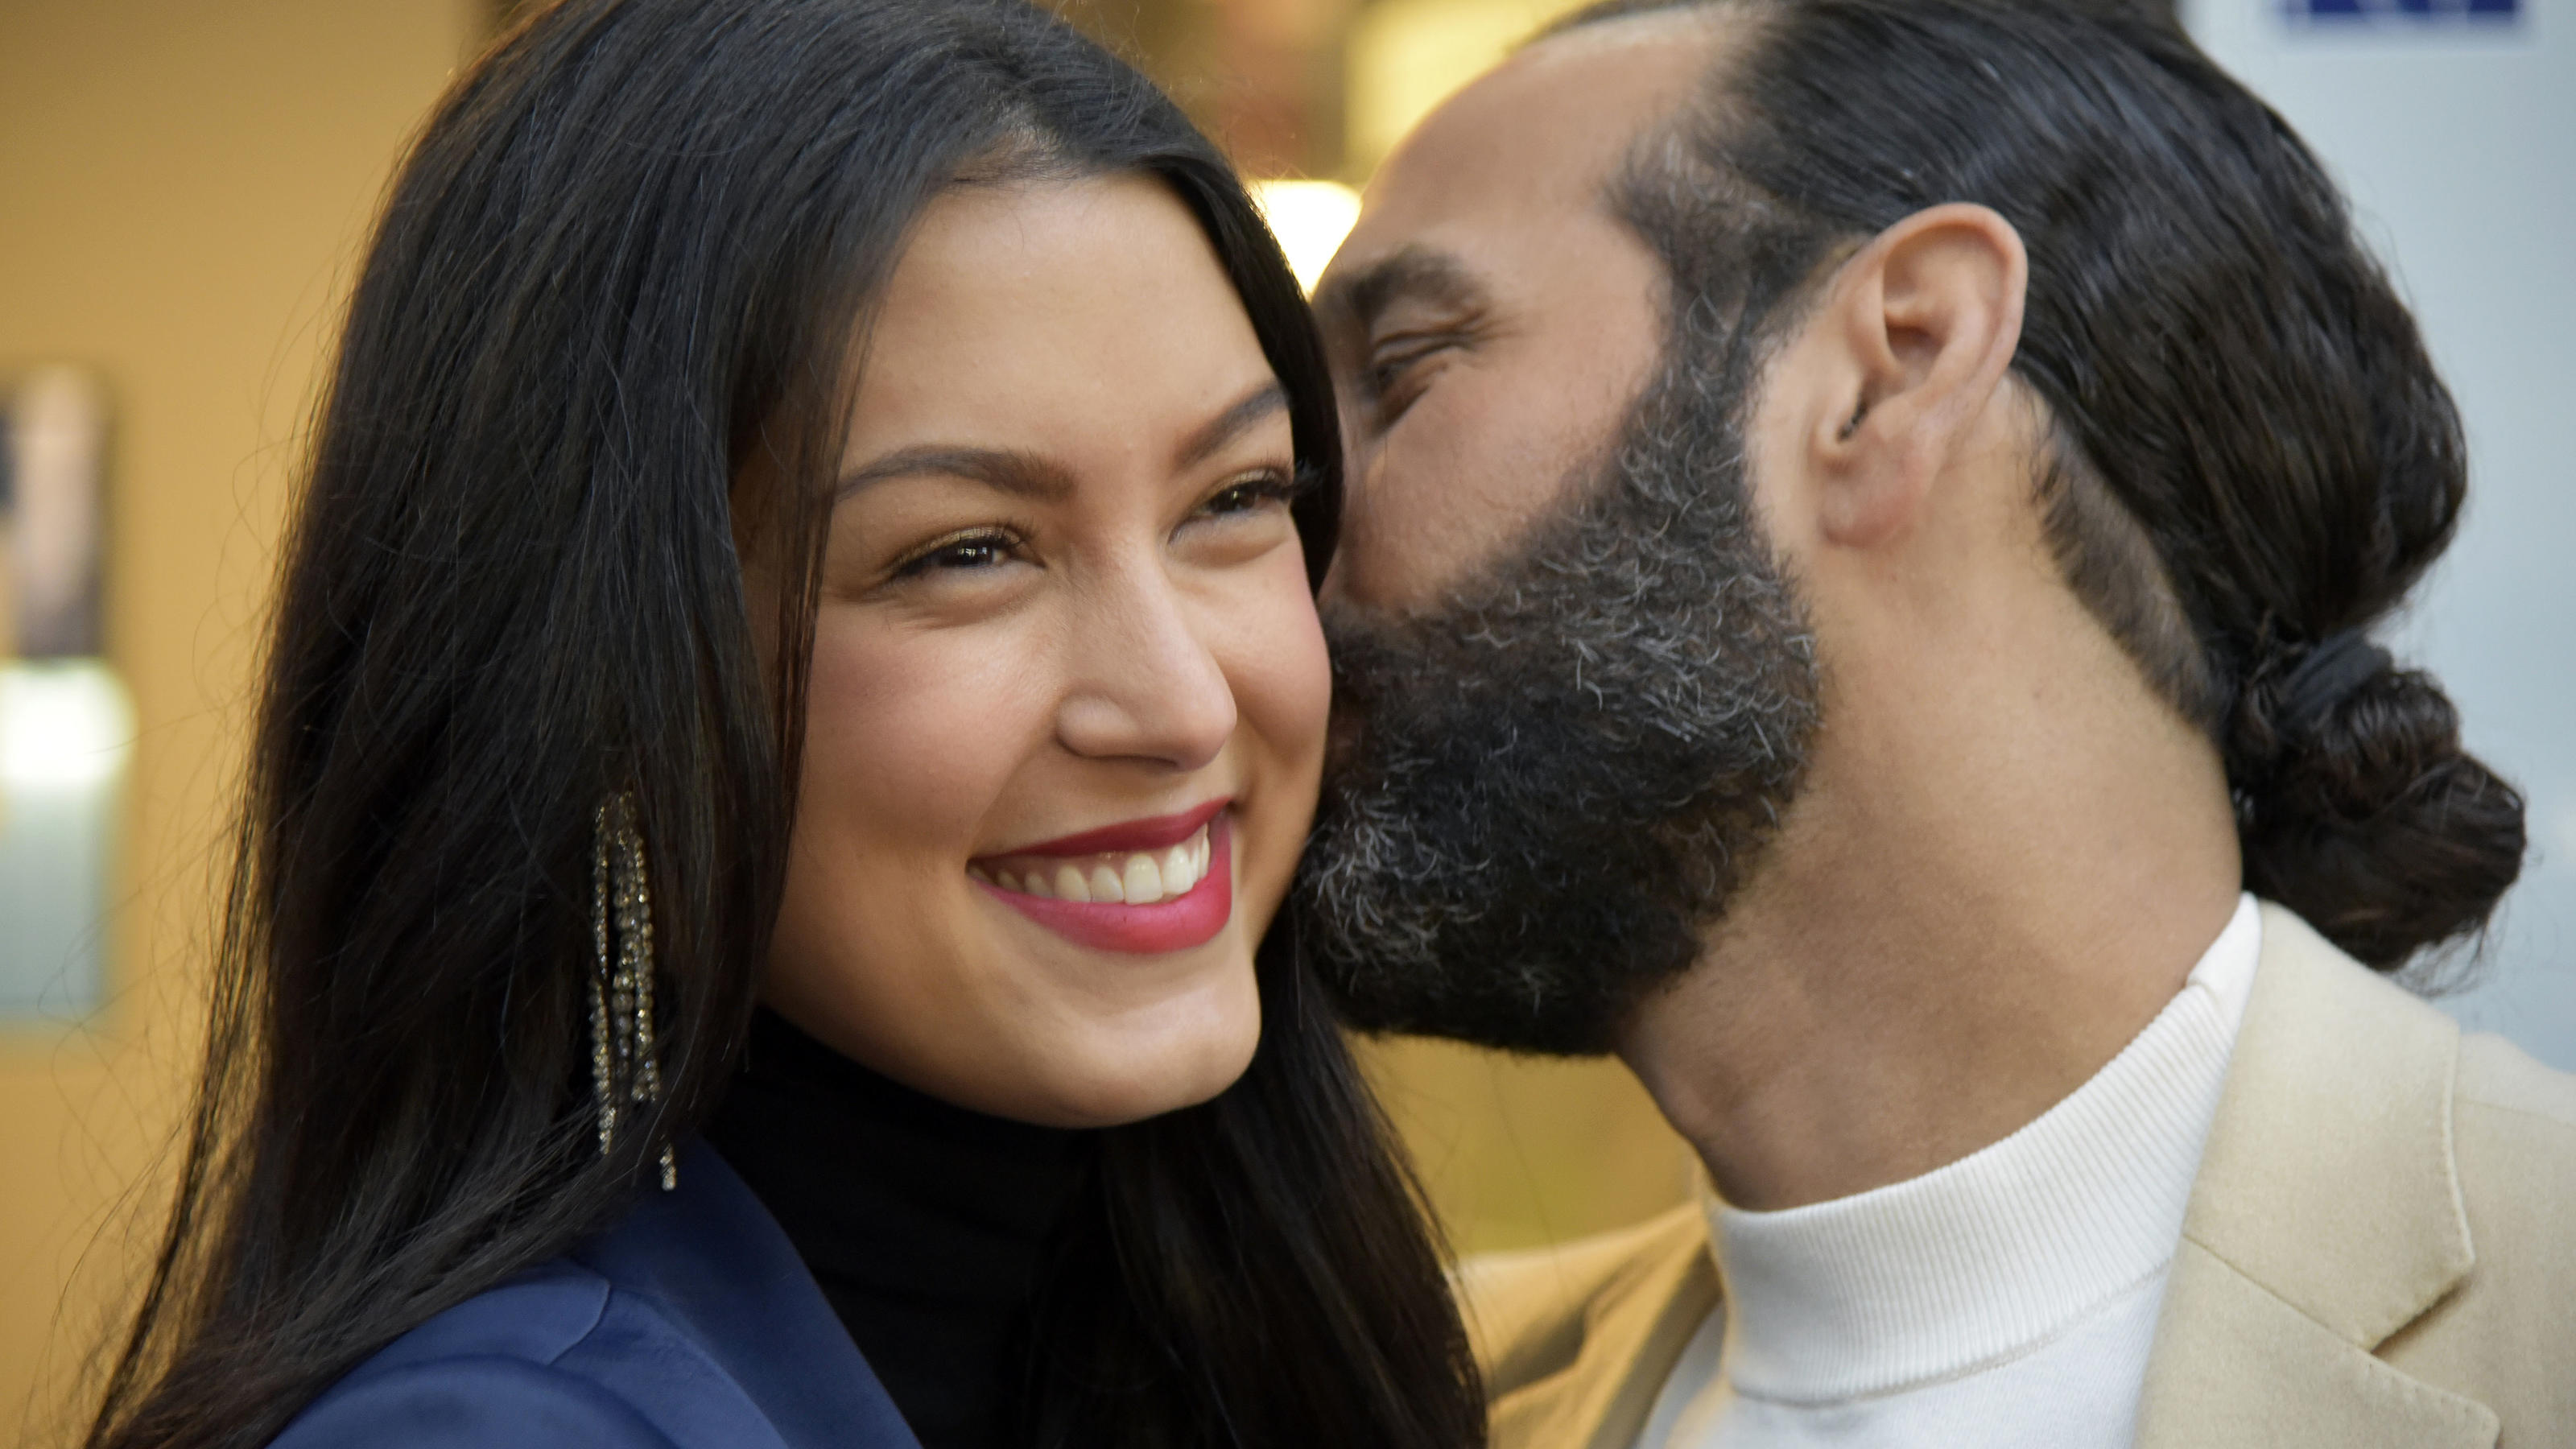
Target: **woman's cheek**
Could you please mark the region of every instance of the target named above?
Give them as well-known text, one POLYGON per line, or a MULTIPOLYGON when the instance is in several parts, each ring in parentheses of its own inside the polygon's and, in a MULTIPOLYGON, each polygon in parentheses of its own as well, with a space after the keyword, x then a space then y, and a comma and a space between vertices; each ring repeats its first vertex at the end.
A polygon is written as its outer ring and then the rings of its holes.
POLYGON ((1238 713, 1255 772, 1248 782, 1257 788, 1262 818, 1249 821, 1260 858, 1245 861, 1246 905, 1256 905, 1265 919, 1284 892, 1310 826, 1320 782, 1330 710, 1331 684, 1329 657, 1298 552, 1288 548, 1248 599, 1227 639, 1225 670, 1236 693, 1238 713))
POLYGON ((983 984, 974 970, 977 917, 965 865, 977 846, 977 832, 1028 751, 1030 663, 1008 638, 973 638, 981 630, 908 630, 856 609, 843 612, 827 604, 817 623, 809 675, 804 760, 787 891, 763 988, 772 1003, 804 1029, 862 1063, 926 1090, 945 1089, 962 1066, 957 1048, 984 1041, 983 984), (884 910, 886 901, 908 902, 907 910, 884 910))
POLYGON ((1268 616, 1258 631, 1266 646, 1255 650, 1254 678, 1247 683, 1255 698, 1241 708, 1266 720, 1265 730, 1276 735, 1282 760, 1302 763, 1311 779, 1319 780, 1332 700, 1330 659, 1315 603, 1309 591, 1301 554, 1295 549, 1284 550, 1269 596, 1268 616))
POLYGON ((965 629, 914 634, 853 626, 830 638, 818 629, 808 700, 806 795, 824 792, 849 813, 835 831, 881 837, 930 863, 962 869, 975 847, 975 830, 1022 761, 1031 727, 1026 716, 1032 661, 1016 657, 1008 631, 965 629))

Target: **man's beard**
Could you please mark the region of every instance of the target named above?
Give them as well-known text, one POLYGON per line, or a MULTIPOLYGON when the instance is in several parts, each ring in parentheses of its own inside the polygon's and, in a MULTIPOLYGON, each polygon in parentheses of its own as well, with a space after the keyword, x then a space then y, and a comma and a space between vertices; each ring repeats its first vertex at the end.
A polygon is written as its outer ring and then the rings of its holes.
POLYGON ((1568 490, 1578 501, 1436 612, 1396 619, 1328 615, 1336 678, 1336 744, 1314 835, 1291 901, 1302 949, 1356 1027, 1447 1036, 1515 1050, 1563 1054, 1606 1052, 1634 1004, 1690 967, 1795 796, 1818 717, 1817 663, 1803 611, 1754 516, 1738 416, 1743 391, 1676 359, 1640 398, 1607 465, 1568 490))

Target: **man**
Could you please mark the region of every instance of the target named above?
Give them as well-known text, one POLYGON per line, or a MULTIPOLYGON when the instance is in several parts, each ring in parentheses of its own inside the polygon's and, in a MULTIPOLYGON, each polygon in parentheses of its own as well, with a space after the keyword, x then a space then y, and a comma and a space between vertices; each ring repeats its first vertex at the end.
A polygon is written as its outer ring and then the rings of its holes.
POLYGON ((2480 931, 2523 856, 2522 801, 2463 750, 2448 700, 2366 640, 2449 541, 2465 491, 2458 419, 2409 318, 2297 138, 2166 23, 2064 0, 1631 0, 1582 14, 1444 106, 1388 163, 1317 301, 1345 389, 1353 490, 1327 602, 1343 676, 1334 773, 1298 903, 1302 938, 1358 1023, 1543 1053, 1618 1053, 1700 1155, 1710 1201, 1625 1234, 1465 1271, 1502 1446, 2576 1444, 2576 1083, 2451 1023, 2380 973, 2423 978, 2480 931))

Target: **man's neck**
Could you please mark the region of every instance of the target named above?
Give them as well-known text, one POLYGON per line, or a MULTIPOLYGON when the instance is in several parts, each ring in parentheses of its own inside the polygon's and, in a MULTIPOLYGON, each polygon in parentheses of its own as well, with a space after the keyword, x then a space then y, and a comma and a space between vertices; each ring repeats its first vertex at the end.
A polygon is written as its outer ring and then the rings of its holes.
POLYGON ((1807 789, 1696 967, 1637 1010, 1619 1051, 1706 1163, 1721 1194, 1734 1206, 1765 1211, 1835 1198, 1916 1176, 1977 1151, 2026 1125, 2092 1077, 2166 1006, 2235 908, 2241 873, 2225 786, 2213 753, 2184 722, 2109 691, 2063 695, 1965 688, 1954 678, 1943 689, 1888 693, 1911 707, 1883 721, 1829 708, 1807 789), (1986 701, 1945 722, 1924 700, 1986 701), (1992 708, 1992 701, 2037 697, 2047 708, 1992 708))

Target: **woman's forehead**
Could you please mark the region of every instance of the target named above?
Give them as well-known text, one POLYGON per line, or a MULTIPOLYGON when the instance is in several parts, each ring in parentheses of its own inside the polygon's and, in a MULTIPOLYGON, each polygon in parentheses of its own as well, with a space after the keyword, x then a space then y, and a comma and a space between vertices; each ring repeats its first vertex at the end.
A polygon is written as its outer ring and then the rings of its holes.
POLYGON ((848 462, 864 466, 864 455, 929 444, 1026 448, 1114 431, 1113 446, 1160 451, 1274 379, 1259 337, 1198 220, 1159 181, 1121 175, 996 187, 953 188, 927 207, 874 312, 854 402, 848 462))

